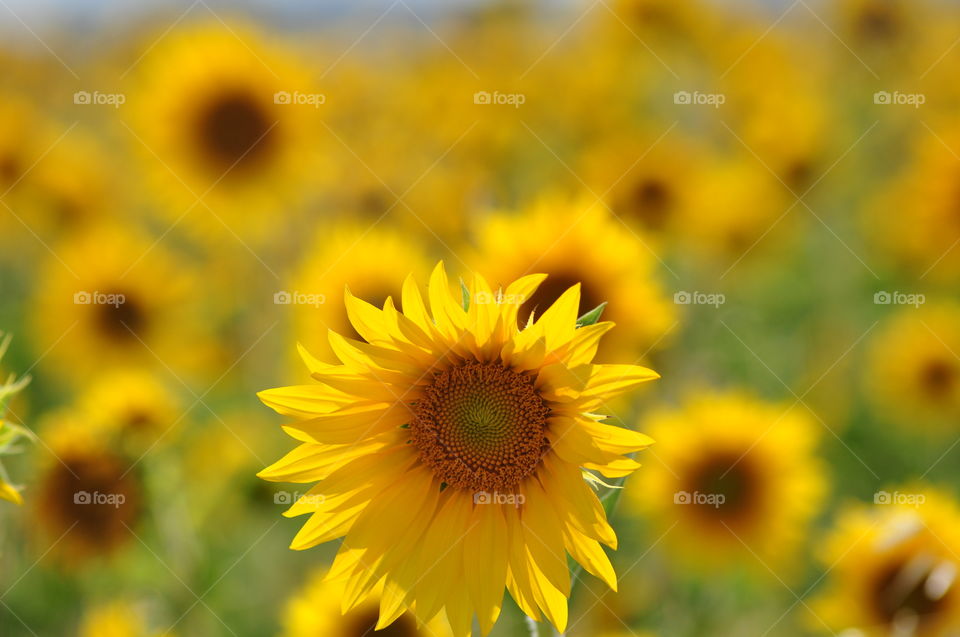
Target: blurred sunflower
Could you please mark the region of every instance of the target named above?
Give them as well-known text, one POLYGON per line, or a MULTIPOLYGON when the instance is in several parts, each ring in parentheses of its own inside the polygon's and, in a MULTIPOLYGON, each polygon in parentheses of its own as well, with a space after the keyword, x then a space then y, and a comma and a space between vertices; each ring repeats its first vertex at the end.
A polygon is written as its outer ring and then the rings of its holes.
POLYGON ((45 149, 38 138, 38 132, 43 126, 41 119, 32 107, 21 97, 3 92, 0 96, 0 231, 0 243, 11 244, 30 233, 23 225, 30 226, 29 215, 24 209, 24 204, 31 202, 26 193, 25 177, 45 149))
POLYGON ((953 499, 944 492, 920 486, 877 492, 875 506, 853 505, 842 512, 831 534, 821 546, 820 560, 830 566, 830 579, 825 591, 811 606, 813 627, 822 628, 824 623, 837 632, 849 629, 865 637, 947 637, 960 633, 960 587, 957 582, 960 565, 955 549, 960 543, 960 513, 953 499))
POLYGON ((107 372, 88 386, 80 398, 79 412, 98 428, 110 435, 116 436, 127 450, 142 452, 167 438, 170 429, 176 425, 182 413, 178 397, 155 375, 144 370, 126 369, 116 369, 107 372))
POLYGON ((960 162, 953 149, 960 149, 960 130, 953 130, 938 137, 930 136, 915 144, 905 168, 868 201, 864 209, 864 224, 866 232, 883 256, 895 265, 915 273, 953 281, 960 275, 960 250, 956 249, 960 238, 960 190, 957 184, 960 179, 960 162), (910 210, 910 215, 902 214, 902 210, 910 210))
POLYGON ((889 418, 914 431, 916 425, 956 429, 960 410, 960 307, 953 304, 938 304, 917 308, 905 306, 873 337, 867 377, 869 395, 878 416, 889 418))
POLYGON ((616 0, 609 5, 609 15, 603 15, 605 34, 616 44, 634 49, 643 46, 649 41, 655 42, 655 50, 662 52, 689 45, 702 45, 713 32, 717 16, 709 4, 696 0, 616 0))
POLYGON ((279 45, 244 25, 227 26, 217 21, 174 32, 148 51, 140 65, 139 82, 129 102, 147 169, 167 206, 171 220, 183 219, 191 226, 216 236, 226 236, 232 231, 245 240, 262 240, 278 230, 275 213, 281 209, 289 216, 293 198, 303 199, 305 186, 325 174, 312 151, 316 144, 312 122, 324 97, 311 89, 306 70, 279 45), (199 196, 208 206, 195 202, 199 196))
POLYGON ((47 416, 48 425, 44 430, 44 438, 52 455, 46 459, 38 477, 35 516, 38 529, 65 565, 74 565, 90 557, 112 555, 128 544, 143 515, 145 503, 145 491, 139 474, 130 459, 103 444, 101 433, 61 412, 56 412, 47 416))
POLYGON ((30 170, 23 187, 26 191, 24 217, 37 233, 46 236, 79 230, 105 219, 119 208, 118 200, 123 201, 121 186, 111 177, 115 174, 107 155, 92 138, 72 129, 45 153, 30 170))
POLYGON ((180 375, 196 371, 210 360, 212 346, 209 340, 201 338, 202 325, 192 313, 199 299, 192 279, 173 254, 134 231, 118 226, 99 226, 69 237, 56 246, 38 280, 34 299, 32 324, 36 350, 47 353, 43 365, 57 376, 79 382, 106 368, 116 366, 168 366, 180 375))
POLYGON ((0 193, 6 195, 21 182, 25 174, 36 160, 43 149, 39 147, 34 137, 37 129, 38 117, 33 109, 20 97, 5 93, 0 95, 0 193))
MULTIPOLYGON (((342 224, 319 232, 308 251, 308 258, 295 276, 292 284, 297 292, 311 296, 318 303, 297 303, 293 309, 295 334, 307 350, 323 358, 334 355, 325 333, 330 329, 352 338, 360 338, 350 322, 343 304, 335 302, 345 285, 359 297, 380 307, 389 295, 398 299, 404 272, 422 276, 429 272, 431 265, 426 246, 418 242, 408 234, 381 223, 368 228, 353 224, 342 224)), ((302 366, 297 360, 297 375, 303 375, 302 366)))
POLYGON ((402 314, 389 296, 380 309, 346 293, 345 300, 350 321, 366 342, 350 340, 330 331, 330 342, 342 364, 326 365, 304 353, 304 360, 319 384, 268 390, 258 394, 265 404, 296 421, 284 429, 302 444, 260 474, 263 479, 309 483, 321 480, 284 515, 312 514, 290 546, 299 550, 346 536, 327 577, 347 580, 342 610, 351 611, 383 586, 377 628, 384 628, 408 610, 427 623, 444 609, 456 636, 469 635, 474 613, 486 635, 500 613, 504 585, 524 612, 538 621, 542 612, 561 632, 566 625, 570 578, 566 553, 613 588, 617 579, 600 543, 616 548, 616 537, 595 494, 584 478, 583 469, 595 470, 611 478, 635 471, 638 463, 622 455, 646 448, 652 440, 628 429, 603 424, 595 413, 610 399, 658 375, 637 365, 591 365, 601 336, 614 325, 605 321, 576 329, 580 297, 577 283, 522 330, 517 328, 518 301, 533 294, 546 275, 527 275, 496 293, 479 275, 454 296, 441 262, 434 270, 428 286, 429 314, 412 276, 402 285, 402 314))
POLYGON ((791 567, 811 519, 818 511, 826 486, 823 466, 813 454, 818 431, 809 419, 790 410, 738 394, 706 394, 689 400, 681 409, 653 412, 644 423, 658 442, 656 457, 659 463, 639 473, 632 488, 626 489, 626 500, 633 510, 650 516, 673 554, 692 568, 727 566, 741 562, 758 566, 756 560, 791 567))
POLYGON ((382 592, 345 614, 341 613, 341 600, 346 596, 345 581, 327 581, 325 569, 313 573, 301 591, 287 602, 284 610, 282 637, 363 637, 370 635, 383 635, 401 637, 452 637, 446 621, 439 615, 425 625, 419 625, 415 617, 405 612, 387 629, 375 632, 379 619, 379 605, 382 592))
POLYGON ((926 2, 899 0, 842 0, 835 5, 841 33, 859 46, 879 51, 901 43, 912 34, 912 29, 917 26, 915 22, 918 7, 926 2))
POLYGON ((611 210, 620 220, 641 232, 643 236, 658 239, 669 238, 687 218, 692 193, 697 187, 698 166, 705 154, 703 149, 686 140, 677 141, 672 135, 656 143, 651 139, 608 142, 586 153, 581 171, 591 190, 604 198, 611 210))
POLYGON ((517 316, 521 325, 532 311, 539 315, 566 290, 576 283, 581 283, 579 313, 587 313, 605 300, 610 302, 603 315, 612 322, 630 325, 600 345, 599 359, 632 363, 661 342, 674 325, 675 309, 665 295, 654 273, 654 256, 640 238, 614 219, 599 205, 589 206, 583 203, 573 205, 544 201, 525 214, 495 214, 484 221, 477 231, 477 249, 469 258, 469 264, 475 269, 483 268, 496 285, 502 285, 532 272, 546 272, 550 276, 524 302, 517 316))
POLYGON ((823 159, 824 148, 830 135, 831 116, 826 98, 829 90, 824 69, 829 64, 822 56, 792 39, 769 36, 758 40, 755 30, 748 29, 725 38, 717 45, 723 49, 723 55, 717 55, 717 72, 726 74, 720 88, 728 100, 724 105, 724 117, 743 143, 792 191, 801 195, 826 169, 823 159))
POLYGON ((173 633, 169 632, 152 631, 148 628, 144 610, 129 602, 123 601, 115 601, 93 607, 86 613, 79 627, 78 637, 173 637, 173 633))
POLYGON ((743 257, 771 251, 773 245, 782 245, 790 219, 782 218, 791 204, 781 183, 751 157, 720 160, 706 168, 689 208, 690 213, 683 227, 683 238, 698 255, 703 254, 708 259, 719 260, 722 265, 729 266, 743 257))

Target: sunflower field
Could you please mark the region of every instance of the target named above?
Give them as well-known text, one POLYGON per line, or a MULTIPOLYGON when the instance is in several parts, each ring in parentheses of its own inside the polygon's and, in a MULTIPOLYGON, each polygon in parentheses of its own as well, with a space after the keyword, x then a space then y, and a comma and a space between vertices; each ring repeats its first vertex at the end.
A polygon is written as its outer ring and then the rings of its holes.
POLYGON ((960 637, 960 4, 952 0, 392 0, 317 3, 212 1, 129 3, 0 1, 0 637, 487 637, 960 637))

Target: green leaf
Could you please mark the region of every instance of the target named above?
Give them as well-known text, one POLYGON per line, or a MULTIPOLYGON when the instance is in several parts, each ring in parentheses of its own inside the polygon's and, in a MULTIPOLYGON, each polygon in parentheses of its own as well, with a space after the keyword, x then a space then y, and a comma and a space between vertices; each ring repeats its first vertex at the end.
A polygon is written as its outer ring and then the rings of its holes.
POLYGON ((607 302, 603 302, 595 308, 581 316, 577 321, 576 326, 578 328, 592 325, 598 322, 602 314, 607 302))
POLYGON ((614 481, 613 488, 610 488, 607 493, 603 494, 600 498, 601 503, 608 519, 610 518, 623 491, 622 487, 624 482, 624 478, 620 478, 614 481))
POLYGON ((462 304, 464 311, 469 311, 471 294, 469 289, 461 278, 460 282, 462 299, 462 304))

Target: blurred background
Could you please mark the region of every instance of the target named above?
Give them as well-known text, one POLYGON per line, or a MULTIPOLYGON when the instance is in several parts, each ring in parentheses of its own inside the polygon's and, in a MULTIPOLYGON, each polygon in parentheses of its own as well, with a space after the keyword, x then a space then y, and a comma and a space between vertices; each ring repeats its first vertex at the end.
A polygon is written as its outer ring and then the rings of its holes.
MULTIPOLYGON (((319 581, 337 543, 299 553, 286 548, 302 522, 281 517, 304 485, 267 484, 254 476, 291 447, 278 418, 255 399, 258 389, 309 382, 295 345, 329 360, 328 328, 356 337, 341 306, 344 286, 373 303, 397 295, 404 274, 425 275, 440 258, 454 277, 476 269, 496 286, 535 271, 552 277, 525 308, 541 309, 574 282, 583 281, 583 312, 607 300, 605 316, 618 324, 600 351, 601 362, 644 363, 663 375, 633 400, 611 405, 611 420, 656 438, 616 504, 618 593, 582 573, 572 596, 568 635, 707 636, 749 635, 946 636, 960 634, 960 467, 960 124, 960 4, 928 0, 730 2, 656 0, 295 3, 0 1, 0 331, 13 336, 2 372, 32 381, 9 399, 0 438, 1 481, 11 484, 0 505, 0 634, 40 636, 371 635, 370 617, 338 618, 338 591, 319 581)), ((508 600, 494 636, 531 634, 518 609, 508 600)), ((390 634, 444 635, 442 627, 407 624, 390 634)))

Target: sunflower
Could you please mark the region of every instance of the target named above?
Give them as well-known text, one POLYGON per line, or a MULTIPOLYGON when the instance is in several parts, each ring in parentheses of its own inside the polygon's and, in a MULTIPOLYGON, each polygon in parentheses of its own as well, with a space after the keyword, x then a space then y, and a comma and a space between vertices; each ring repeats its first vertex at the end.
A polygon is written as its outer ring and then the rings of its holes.
POLYGON ((829 89, 825 86, 825 59, 792 40, 770 36, 757 40, 758 34, 750 28, 743 32, 723 39, 719 44, 725 49, 725 54, 717 57, 717 73, 729 73, 719 87, 728 100, 724 105, 724 117, 740 139, 788 188, 799 195, 809 188, 826 169, 823 156, 831 121, 826 98, 829 89))
POLYGON ((43 433, 52 455, 46 461, 38 479, 35 514, 39 530, 65 564, 72 565, 96 556, 111 556, 128 545, 143 514, 145 501, 144 485, 131 459, 103 443, 101 433, 67 414, 56 412, 47 416, 49 425, 43 433))
POLYGON ((823 468, 813 454, 818 432, 812 422, 801 414, 739 394, 706 394, 689 400, 681 409, 663 410, 649 416, 645 424, 659 442, 656 455, 658 463, 638 474, 636 488, 626 490, 626 499, 633 509, 648 515, 664 535, 664 542, 678 558, 695 567, 722 567, 738 562, 756 563, 755 556, 767 564, 779 564, 789 567, 796 556, 808 523, 817 512, 825 490, 823 468))
POLYGON ((31 234, 24 226, 32 227, 29 211, 30 195, 26 178, 31 168, 46 150, 37 131, 45 128, 46 124, 36 113, 34 108, 20 97, 0 92, 0 231, 0 240, 5 245, 13 245, 31 234))
POLYGON ((716 261, 726 268, 744 257, 771 250, 774 245, 782 245, 789 219, 781 219, 791 206, 782 184, 751 156, 718 160, 704 170, 704 176, 695 192, 683 230, 683 239, 695 253, 704 255, 704 259, 716 261))
POLYGON ((92 138, 72 129, 55 144, 34 164, 24 180, 23 186, 28 198, 23 210, 24 218, 34 231, 44 236, 78 230, 104 220, 118 209, 117 200, 123 200, 121 186, 112 177, 115 173, 107 156, 92 138))
POLYGON ((669 136, 659 142, 649 139, 607 142, 586 153, 582 172, 592 191, 603 196, 612 212, 623 222, 638 230, 644 236, 658 239, 669 238, 684 221, 698 177, 698 167, 705 152, 691 142, 669 136))
POLYGON ((80 400, 79 411, 99 428, 117 437, 128 448, 142 452, 163 441, 171 428, 177 424, 182 414, 178 397, 154 374, 144 370, 115 369, 103 375, 87 387, 80 400))
POLYGON ((864 225, 868 235, 884 257, 892 264, 922 275, 954 281, 960 273, 960 250, 956 249, 960 238, 960 163, 951 148, 960 147, 960 129, 946 130, 938 137, 930 136, 917 144, 910 154, 910 162, 864 207, 864 225), (909 215, 900 214, 905 209, 911 210, 909 215))
POLYGON ((106 368, 117 366, 146 366, 170 368, 181 374, 197 371, 209 362, 212 348, 201 336, 204 330, 194 314, 199 296, 195 291, 192 279, 174 255, 135 231, 117 226, 98 226, 69 237, 56 245, 39 279, 33 305, 33 325, 35 346, 38 352, 47 352, 42 362, 52 372, 63 378, 81 381, 106 368))
POLYGON ((673 1, 669 0, 616 0, 609 5, 609 15, 603 15, 601 20, 607 36, 615 43, 636 50, 644 46, 646 42, 653 42, 656 50, 661 52, 682 48, 698 48, 708 43, 707 39, 715 30, 718 17, 709 4, 698 0, 673 1))
POLYGON ((93 607, 86 612, 81 622, 78 632, 78 637, 173 637, 173 633, 148 629, 147 610, 136 604, 126 601, 113 601, 93 607))
POLYGON ((328 338, 341 364, 325 365, 304 352, 304 360, 319 384, 266 390, 258 394, 266 405, 296 420, 284 429, 302 444, 259 474, 263 479, 309 483, 319 480, 285 515, 313 514, 291 543, 298 550, 346 536, 327 577, 347 580, 343 611, 354 609, 383 585, 378 628, 385 627, 407 610, 426 623, 444 609, 455 635, 469 635, 474 613, 485 635, 499 616, 504 584, 523 611, 538 621, 543 613, 561 632, 566 624, 570 582, 567 554, 614 588, 617 578, 600 544, 617 547, 601 503, 584 478, 585 468, 613 478, 631 473, 639 465, 623 455, 645 448, 653 441, 634 431, 601 423, 604 402, 658 375, 638 366, 591 364, 601 336, 613 326, 609 321, 576 329, 581 287, 576 283, 521 330, 517 326, 520 300, 532 295, 547 276, 533 273, 495 291, 478 275, 454 295, 442 263, 433 270, 428 287, 429 313, 412 276, 401 286, 402 314, 389 296, 379 309, 346 292, 345 303, 352 324, 366 342, 348 339, 331 331, 328 338))
POLYGON ((138 145, 172 220, 181 219, 205 235, 229 236, 231 230, 246 241, 261 239, 277 227, 275 213, 305 190, 305 186, 328 172, 316 163, 312 122, 326 98, 312 88, 301 64, 279 46, 245 25, 225 25, 217 21, 179 30, 167 36, 145 54, 139 68, 139 81, 129 100, 138 145))
MULTIPOLYGON (((325 570, 318 570, 311 575, 302 591, 288 601, 284 609, 282 637, 313 637, 320 635, 331 637, 364 637, 382 634, 374 632, 379 620, 379 605, 382 592, 346 614, 341 613, 341 600, 346 596, 345 582, 327 580, 325 570)), ((439 616, 424 626, 418 625, 416 618, 408 613, 404 613, 384 633, 400 637, 450 637, 448 624, 439 616)))
POLYGON ((888 48, 892 45, 902 44, 917 26, 915 17, 918 7, 926 4, 922 2, 907 2, 903 0, 843 0, 836 5, 841 32, 854 43, 862 47, 868 47, 874 51, 888 48))
POLYGON ((821 546, 821 561, 830 566, 830 578, 824 592, 810 607, 816 616, 810 623, 820 629, 825 624, 837 631, 850 629, 865 637, 893 637, 901 635, 916 637, 947 637, 960 633, 960 587, 957 583, 960 561, 955 551, 960 542, 960 513, 953 499, 944 492, 930 488, 910 488, 877 492, 874 506, 858 505, 848 507, 840 516, 831 534, 821 546))
POLYGON ((573 205, 542 202, 522 215, 496 214, 486 219, 477 232, 477 251, 468 259, 475 270, 482 266, 496 285, 502 285, 529 273, 540 271, 548 273, 550 278, 524 301, 518 316, 521 321, 531 312, 542 312, 574 283, 581 283, 579 313, 590 311, 604 301, 610 301, 604 315, 610 320, 631 326, 600 345, 600 359, 633 362, 661 342, 674 325, 675 308, 665 296, 654 272, 655 258, 643 239, 608 214, 600 204, 591 206, 585 202, 573 205))
POLYGON ((0 194, 10 196, 17 188, 30 168, 45 149, 41 147, 35 133, 39 123, 34 110, 21 98, 7 94, 0 94, 0 194))
MULTIPOLYGON (((333 351, 327 341, 326 330, 331 329, 352 338, 359 338, 341 304, 334 301, 346 284, 359 297, 379 305, 390 295, 398 299, 404 273, 411 272, 420 277, 430 272, 431 263, 425 255, 426 246, 419 244, 407 234, 386 225, 378 224, 368 229, 354 224, 343 224, 337 227, 326 229, 314 239, 307 259, 293 278, 290 301, 295 300, 292 294, 305 295, 297 298, 312 302, 298 302, 293 309, 295 332, 305 347, 316 355, 324 357, 333 355, 333 351)), ((303 375, 302 366, 297 364, 297 374, 303 375)))
POLYGON ((938 304, 917 308, 906 306, 891 318, 883 328, 874 335, 870 355, 867 379, 868 389, 867 394, 873 402, 877 414, 906 426, 924 425, 936 428, 956 428, 960 412, 960 308, 953 304, 938 304))

